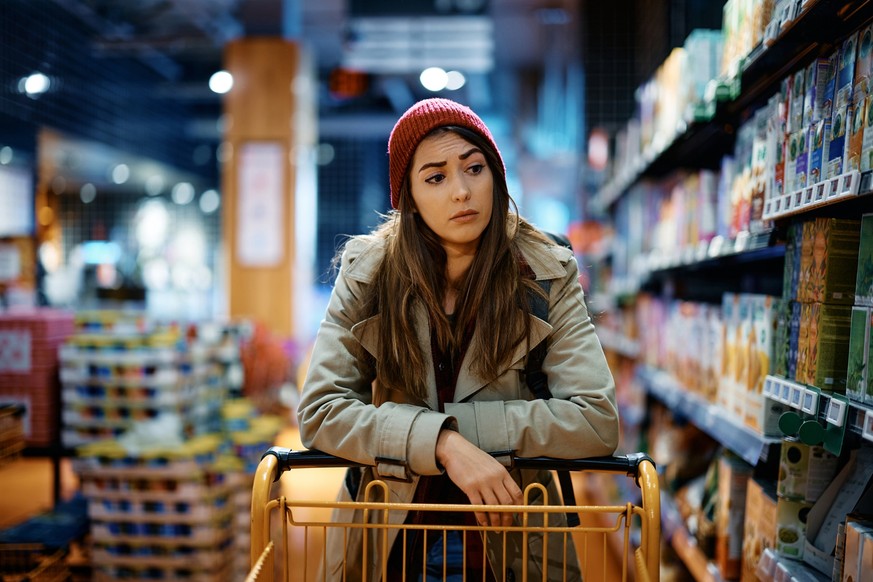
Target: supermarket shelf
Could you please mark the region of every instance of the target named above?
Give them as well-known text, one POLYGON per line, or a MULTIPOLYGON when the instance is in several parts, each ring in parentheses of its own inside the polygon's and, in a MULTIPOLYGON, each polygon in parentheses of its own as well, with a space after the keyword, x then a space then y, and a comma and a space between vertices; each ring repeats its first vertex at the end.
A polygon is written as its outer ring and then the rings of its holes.
POLYGON ((688 569, 695 581, 700 582, 719 582, 723 580, 716 565, 707 558, 682 522, 681 517, 671 497, 666 493, 662 491, 661 498, 662 532, 664 539, 668 541, 688 569))
POLYGON ((678 128, 674 138, 659 151, 645 153, 604 185, 591 202, 605 210, 617 201, 630 186, 645 176, 659 176, 677 167, 717 168, 722 157, 734 143, 734 130, 748 108, 761 106, 779 89, 782 79, 818 57, 831 53, 840 41, 873 18, 873 0, 818 0, 809 3, 800 14, 781 23, 771 23, 772 31, 768 40, 754 49, 744 61, 733 79, 719 80, 714 84, 725 86, 740 86, 740 91, 735 96, 713 95, 705 108, 715 110, 711 119, 687 121, 678 128))
POLYGON ((828 423, 840 427, 846 425, 847 430, 873 443, 873 406, 850 400, 842 395, 834 395, 824 392, 817 388, 794 382, 778 376, 767 375, 764 386, 764 393, 766 397, 786 405, 805 414, 815 418, 822 424, 828 423))
MULTIPOLYGON (((775 241, 775 230, 754 234, 743 232, 732 240, 718 236, 708 241, 702 241, 698 244, 667 253, 652 251, 636 260, 635 272, 628 277, 613 280, 610 285, 608 294, 601 294, 596 297, 598 307, 610 306, 618 303, 619 298, 633 295, 663 276, 680 270, 686 275, 693 272, 726 272, 725 269, 739 265, 764 264, 785 259, 785 245, 775 241)), ((781 264, 777 270, 781 271, 781 264)))
POLYGON ((762 436, 736 421, 724 415, 724 411, 717 406, 688 391, 666 372, 645 366, 639 366, 637 374, 649 393, 662 402, 672 411, 684 415, 696 426, 749 463, 755 465, 761 460, 766 459, 770 445, 779 443, 781 439, 762 436))
POLYGON ((794 580, 801 582, 827 582, 832 578, 821 573, 800 561, 783 557, 768 547, 763 553, 756 569, 759 578, 767 579, 794 580))

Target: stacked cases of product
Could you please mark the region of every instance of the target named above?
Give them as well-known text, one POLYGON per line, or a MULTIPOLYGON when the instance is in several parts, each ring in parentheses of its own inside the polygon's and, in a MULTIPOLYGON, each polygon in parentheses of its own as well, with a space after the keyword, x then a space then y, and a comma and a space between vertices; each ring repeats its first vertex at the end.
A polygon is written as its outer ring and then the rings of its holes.
POLYGON ((209 366, 208 352, 195 341, 190 341, 175 328, 158 326, 147 321, 141 314, 116 312, 83 312, 76 316, 77 332, 60 349, 63 414, 63 428, 62 439, 65 446, 71 447, 121 435, 137 422, 153 419, 163 414, 174 414, 179 417, 189 435, 217 431, 217 408, 225 397, 226 387, 219 379, 209 377, 216 370, 209 366))
POLYGON ((851 335, 849 345, 848 367, 846 393, 850 399, 873 406, 873 375, 870 371, 870 367, 873 362, 873 300, 873 213, 862 216, 860 231, 860 242, 854 301, 851 316, 851 335))
POLYGON ((29 311, 0 313, 0 404, 16 404, 24 407, 24 415, 20 420, 23 426, 26 445, 32 447, 48 447, 57 443, 58 419, 57 403, 59 390, 58 377, 58 347, 74 332, 74 320, 71 312, 45 308, 29 311))
POLYGON ((233 522, 233 466, 219 457, 221 438, 216 435, 207 435, 170 446, 144 446, 136 453, 115 441, 100 441, 78 448, 74 467, 79 476, 83 493, 87 498, 91 522, 90 553, 95 581, 128 578, 175 580, 180 579, 214 582, 228 580, 232 568, 233 522))
POLYGON ((781 93, 771 99, 765 136, 769 163, 765 165, 766 179, 771 185, 763 200, 763 218, 768 219, 821 203, 845 193, 857 193, 859 185, 859 173, 873 169, 873 96, 870 80, 873 68, 873 24, 851 34, 833 54, 826 58, 820 58, 783 80, 781 93))
POLYGON ((793 223, 789 228, 783 283, 783 297, 786 307, 784 315, 789 320, 787 340, 779 349, 780 355, 775 373, 779 376, 832 393, 846 394, 852 307, 855 295, 860 243, 860 221, 822 217, 793 223))
POLYGON ((222 407, 221 416, 226 447, 236 462, 233 476, 234 484, 234 492, 231 501, 234 512, 234 539, 233 543, 234 559, 234 572, 237 578, 244 578, 250 569, 251 523, 251 507, 253 478, 262 454, 275 443, 276 437, 286 421, 275 415, 260 415, 251 400, 244 398, 227 401, 222 407))

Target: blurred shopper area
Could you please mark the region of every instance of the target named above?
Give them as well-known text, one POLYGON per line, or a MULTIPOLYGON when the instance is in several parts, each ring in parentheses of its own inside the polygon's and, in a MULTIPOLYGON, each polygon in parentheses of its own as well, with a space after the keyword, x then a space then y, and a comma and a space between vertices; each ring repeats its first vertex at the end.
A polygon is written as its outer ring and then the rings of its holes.
MULTIPOLYGON (((417 101, 437 95, 470 106, 492 131, 518 211, 536 227, 570 238, 593 323, 615 380, 621 423, 619 454, 646 452, 658 465, 662 533, 657 580, 873 580, 873 357, 873 2, 864 0, 174 0, 1 0, 0 5, 0 580, 244 580, 250 569, 252 484, 260 456, 273 444, 302 450, 296 413, 313 345, 338 271, 337 255, 348 238, 374 230, 390 214, 388 138, 395 121, 417 101)), ((596 474, 574 480, 578 501, 592 506, 639 501, 627 478, 596 474)), ((344 481, 342 470, 316 470, 292 487, 286 478, 273 488, 293 499, 333 500, 344 481)), ((626 562, 620 533, 605 535, 598 548, 612 565, 626 562)), ((318 555, 323 539, 310 548, 291 533, 287 556, 318 555)), ((635 522, 627 539, 639 546, 642 528, 635 522)))

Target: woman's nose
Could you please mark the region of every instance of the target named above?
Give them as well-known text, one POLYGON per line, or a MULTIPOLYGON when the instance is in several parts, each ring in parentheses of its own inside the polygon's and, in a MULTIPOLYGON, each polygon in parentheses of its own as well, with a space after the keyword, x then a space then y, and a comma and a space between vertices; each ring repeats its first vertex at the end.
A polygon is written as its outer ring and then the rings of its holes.
POLYGON ((455 188, 453 196, 453 200, 458 201, 464 201, 470 199, 470 189, 464 179, 460 178, 457 183, 457 188, 455 188))

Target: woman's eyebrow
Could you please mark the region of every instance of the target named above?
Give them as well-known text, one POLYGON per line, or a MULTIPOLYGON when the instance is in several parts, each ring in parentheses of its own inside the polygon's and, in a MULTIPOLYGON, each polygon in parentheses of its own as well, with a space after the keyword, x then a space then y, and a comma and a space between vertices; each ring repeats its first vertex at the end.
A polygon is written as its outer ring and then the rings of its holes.
POLYGON ((459 155, 459 159, 463 160, 469 157, 475 153, 482 153, 480 149, 476 147, 474 147, 469 150, 463 154, 459 155))
MULTIPOLYGON (((448 163, 444 161, 438 162, 429 162, 424 164, 420 167, 418 171, 419 173, 426 169, 433 167, 443 167, 448 163)), ((464 160, 476 153, 482 153, 480 149, 476 147, 474 147, 469 150, 459 155, 458 157, 460 160, 464 160)))

